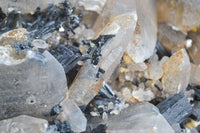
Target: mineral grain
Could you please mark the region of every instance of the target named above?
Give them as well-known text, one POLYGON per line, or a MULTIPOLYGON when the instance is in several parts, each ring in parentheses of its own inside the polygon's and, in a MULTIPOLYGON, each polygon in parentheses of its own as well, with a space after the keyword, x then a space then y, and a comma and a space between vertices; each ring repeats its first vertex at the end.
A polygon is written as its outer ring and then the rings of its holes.
POLYGON ((48 121, 43 119, 33 117, 25 115, 22 115, 12 118, 0 121, 0 132, 3 133, 45 133, 48 126, 48 121))
POLYGON ((173 94, 177 94, 178 93, 187 87, 189 83, 190 79, 190 73, 191 67, 190 63, 189 58, 185 49, 182 49, 178 51, 171 56, 164 67, 164 74, 162 78, 162 84, 163 90, 167 95, 168 96, 173 94))
POLYGON ((52 55, 47 51, 42 54, 32 51, 28 51, 25 57, 21 58, 17 57, 15 58, 10 55, 10 48, 0 47, 0 80, 0 119, 8 118, 11 117, 22 114, 28 114, 34 116, 38 116, 43 117, 49 114, 52 107, 55 105, 65 97, 67 89, 67 81, 65 75, 64 69, 52 55))

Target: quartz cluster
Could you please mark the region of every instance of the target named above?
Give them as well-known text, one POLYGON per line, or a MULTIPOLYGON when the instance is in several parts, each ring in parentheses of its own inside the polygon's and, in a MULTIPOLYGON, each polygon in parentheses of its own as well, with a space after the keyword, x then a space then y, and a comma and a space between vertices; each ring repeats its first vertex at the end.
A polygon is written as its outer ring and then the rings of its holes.
POLYGON ((2 0, 0 4, 0 97, 0 132, 28 132, 32 133, 41 132, 45 133, 88 132, 128 133, 137 132, 141 133, 145 132, 168 133, 181 132, 182 128, 188 129, 191 125, 197 127, 200 116, 198 112, 200 95, 200 76, 199 59, 200 55, 199 50, 199 33, 198 26, 200 22, 197 17, 199 13, 199 2, 196 0, 178 0, 176 1, 166 0, 73 0, 70 5, 69 0, 59 1, 53 1, 49 0, 41 2, 40 7, 36 9, 39 1, 37 0, 29 4, 30 0, 8 1, 2 0), (52 3, 45 9, 48 3, 52 3), (77 10, 71 6, 76 6, 77 10))

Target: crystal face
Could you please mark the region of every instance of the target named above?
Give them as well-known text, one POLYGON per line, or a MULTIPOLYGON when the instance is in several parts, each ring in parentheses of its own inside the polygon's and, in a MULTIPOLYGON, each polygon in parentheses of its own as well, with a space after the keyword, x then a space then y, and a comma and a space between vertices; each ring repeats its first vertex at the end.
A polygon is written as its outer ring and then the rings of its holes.
MULTIPOLYGON (((1 73, 0 80, 0 110, 0 119, 6 118, 14 116, 21 114, 27 114, 35 116, 39 116, 44 117, 44 113, 48 114, 51 108, 55 105, 61 100, 65 97, 67 89, 67 82, 63 68, 53 56, 46 50, 42 55, 36 52, 32 51, 28 51, 26 57, 23 59, 17 59, 21 61, 13 60, 9 62, 8 61, 9 58, 4 58, 5 61, 0 63, 0 75, 1 73)), ((3 59, 3 56, 0 56, 0 60, 3 59)))
POLYGON ((178 51, 171 56, 164 67, 164 74, 162 78, 162 83, 163 91, 169 95, 176 94, 178 93, 187 87, 190 80, 190 73, 191 67, 190 63, 189 58, 185 49, 182 49, 178 51))

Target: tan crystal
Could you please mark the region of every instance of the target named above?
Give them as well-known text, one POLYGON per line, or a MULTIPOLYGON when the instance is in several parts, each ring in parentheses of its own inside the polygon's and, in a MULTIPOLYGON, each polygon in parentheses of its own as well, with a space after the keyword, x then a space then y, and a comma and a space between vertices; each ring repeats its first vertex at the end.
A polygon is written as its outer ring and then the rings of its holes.
POLYGON ((196 32, 198 33, 191 32, 191 34, 190 32, 188 36, 192 39, 192 46, 186 50, 188 50, 188 53, 192 62, 197 65, 200 65, 200 31, 196 32))
POLYGON ((170 95, 179 93, 181 91, 186 88, 190 80, 190 72, 191 68, 189 58, 185 49, 181 49, 172 55, 169 59, 164 68, 164 74, 162 78, 162 84, 163 90, 168 96, 170 95))
POLYGON ((198 0, 157 0, 157 11, 158 17, 157 17, 159 22, 165 22, 169 24, 174 26, 175 29, 185 32, 197 27, 198 26, 200 25, 200 17, 199 19, 200 13, 200 1, 198 0))
POLYGON ((171 51, 175 52, 183 48, 184 48, 186 41, 186 35, 179 31, 176 31, 171 28, 171 27, 164 23, 160 23, 162 24, 159 24, 158 33, 158 39, 162 45, 163 46, 169 51, 171 51))
POLYGON ((9 31, 5 33, 0 36, 0 45, 4 45, 2 46, 7 45, 11 45, 18 41, 23 41, 27 40, 26 34, 24 33, 26 33, 26 29, 20 28, 22 29, 16 29, 9 31))
POLYGON ((96 78, 97 70, 98 72, 98 67, 91 64, 89 62, 84 65, 81 69, 77 76, 77 77, 72 85, 69 90, 69 98, 74 100, 77 104, 78 106, 83 105, 87 105, 87 104, 97 93, 102 87, 103 86, 103 82, 107 82, 112 74, 119 64, 124 52, 123 50, 126 48, 127 44, 131 37, 129 34, 130 31, 134 31, 136 24, 137 18, 136 11, 131 11, 133 12, 125 13, 125 14, 114 17, 103 29, 99 34, 100 35, 114 34, 116 36, 103 48, 101 53, 102 55, 98 64, 98 66, 104 70, 105 70, 105 74, 103 74, 103 77, 99 79, 96 78))
POLYGON ((192 64, 191 65, 191 69, 190 82, 191 85, 200 85, 200 67, 196 65, 192 64))

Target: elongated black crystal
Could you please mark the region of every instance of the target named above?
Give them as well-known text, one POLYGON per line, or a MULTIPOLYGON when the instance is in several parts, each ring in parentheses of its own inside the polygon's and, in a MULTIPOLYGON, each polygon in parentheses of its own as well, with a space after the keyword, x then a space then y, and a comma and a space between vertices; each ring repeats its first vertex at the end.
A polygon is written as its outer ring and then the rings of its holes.
POLYGON ((179 123, 179 124, 185 120, 185 119, 191 115, 193 111, 192 107, 189 102, 186 96, 184 96, 184 92, 183 91, 178 94, 174 95, 173 95, 169 97, 157 105, 158 109, 159 107, 160 112, 166 119, 169 123, 169 124, 173 125, 175 123, 179 123))

